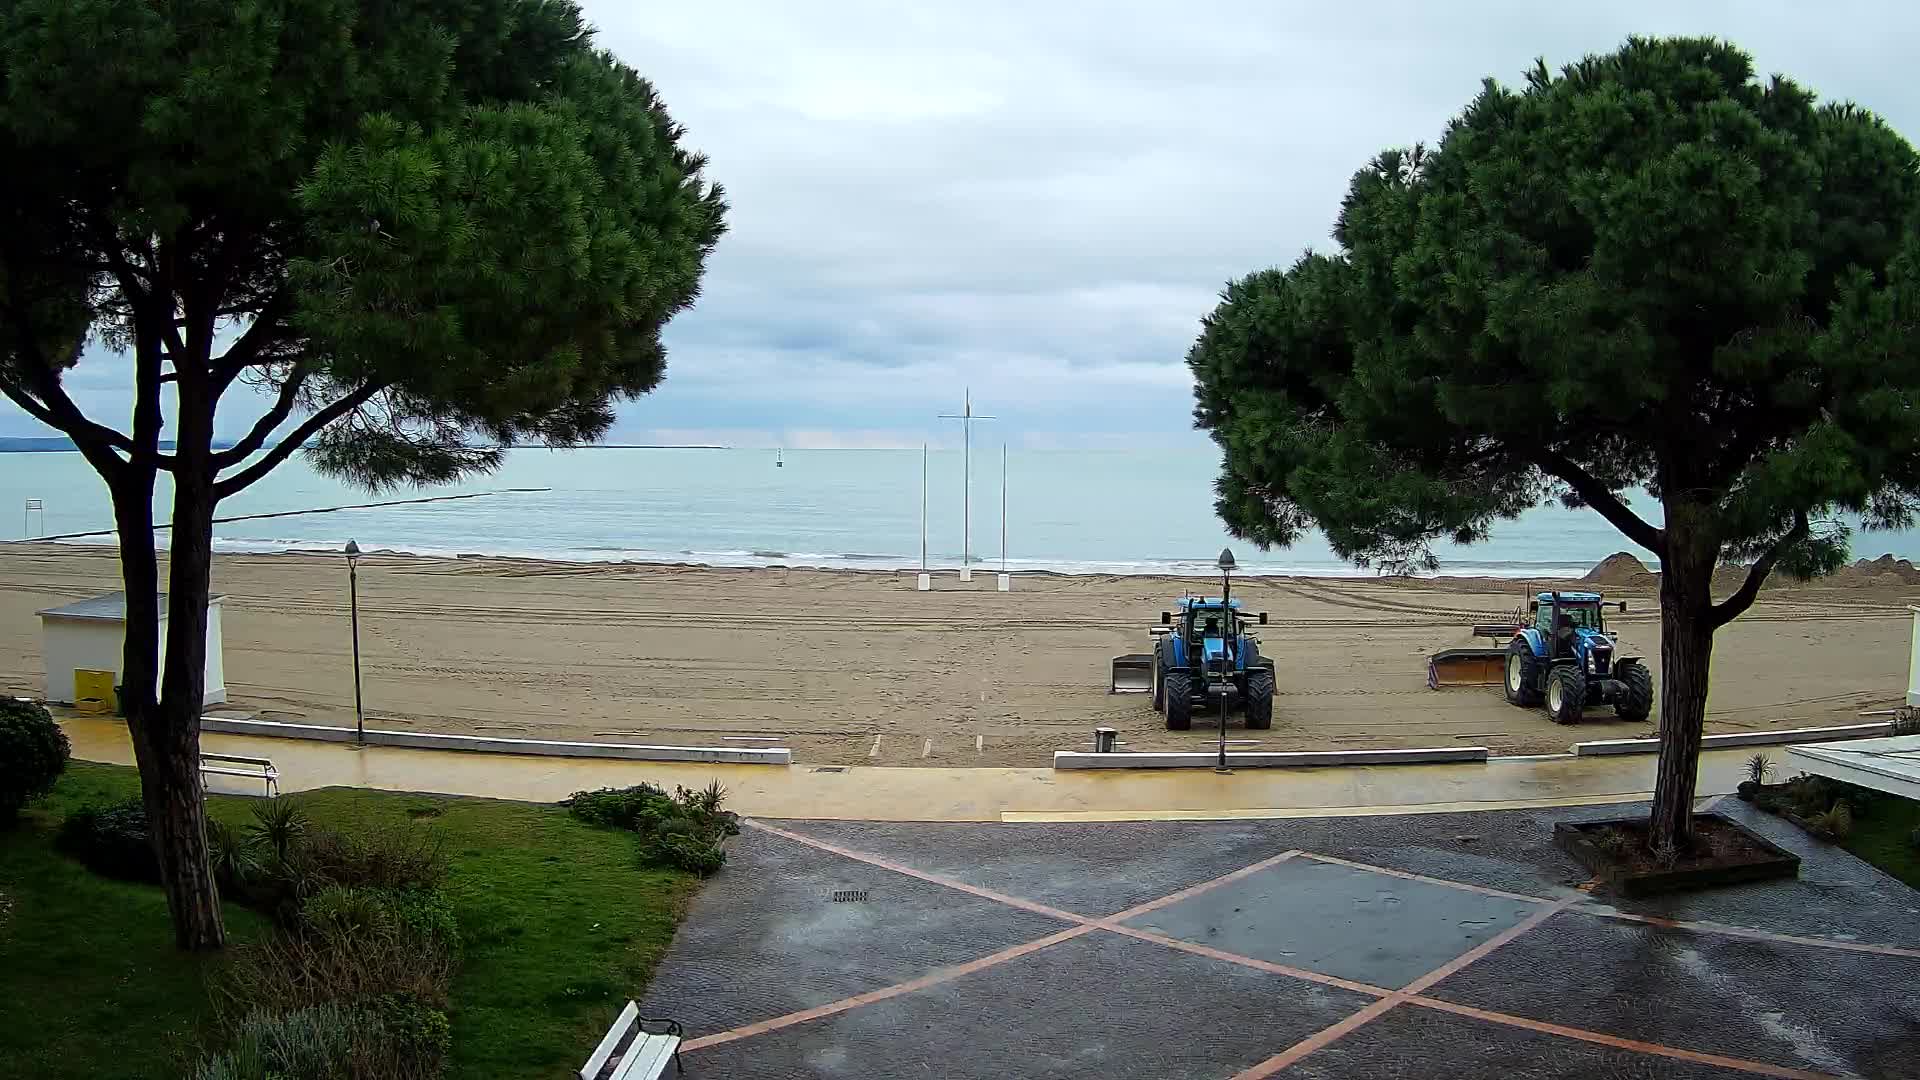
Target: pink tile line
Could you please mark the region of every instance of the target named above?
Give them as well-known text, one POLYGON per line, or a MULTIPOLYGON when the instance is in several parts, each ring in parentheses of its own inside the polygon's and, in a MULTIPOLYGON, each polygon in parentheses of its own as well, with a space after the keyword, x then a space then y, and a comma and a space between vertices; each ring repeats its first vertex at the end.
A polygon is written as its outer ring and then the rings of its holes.
MULTIPOLYGON (((1117 922, 1158 909, 1243 878, 1298 854, 1294 851, 1284 852, 1230 873, 1098 920, 979 887, 941 875, 928 873, 885 858, 853 850, 773 826, 749 821, 746 826, 844 857, 1025 910, 1076 923, 1074 927, 961 964, 950 966, 905 982, 685 1042, 682 1049, 689 1052, 761 1034, 843 1012, 948 982, 1013 960, 1097 929, 1121 930, 1117 922)), ((1301 976, 1324 982, 1327 977, 1301 971, 1301 976)), ((1269 965, 1276 972, 1292 974, 1292 970, 1269 965)), ((1140 934, 1150 940, 1159 936, 1140 934)))
POLYGON ((1269 1058, 1237 1074, 1232 1080, 1261 1080, 1272 1076, 1409 1001, 1416 995, 1532 930, 1551 917, 1578 902, 1578 898, 1568 898, 1535 911, 1522 921, 1426 974, 1338 1022, 1310 1035, 1269 1058))
POLYGON ((1086 916, 976 886, 948 877, 923 871, 886 858, 850 849, 757 821, 745 820, 741 825, 840 856, 1023 910, 1044 915, 1072 923, 1084 924, 1096 921, 1086 916))
POLYGON ((1715 1054, 1693 1051, 1498 1013, 1422 996, 1407 999, 1410 1004, 1456 1015, 1475 1018, 1550 1035, 1662 1057, 1705 1064, 1788 1080, 1839 1080, 1829 1074, 1817 1073, 1715 1054))
MULTIPOLYGON (((746 821, 747 826, 858 861, 1008 905, 1076 923, 1075 927, 892 986, 686 1042, 682 1049, 692 1051, 818 1019, 936 985, 1013 960, 1098 929, 1254 969, 1376 996, 1380 1000, 1236 1077, 1268 1076, 1364 1025, 1400 1004, 1410 1004, 1514 1027, 1681 1060, 1695 1061, 1790 1080, 1834 1080, 1822 1074, 1664 1046, 1461 1005, 1417 994, 1564 910, 1573 910, 1581 896, 1558 902, 1336 858, 1291 850, 1211 880, 1098 920, 1003 894, 759 822, 746 821), (1272 963, 1120 925, 1120 921, 1161 908, 1250 875, 1287 859, 1299 857, 1490 895, 1551 905, 1487 942, 1398 991, 1272 963), (1296 1051, 1301 1051, 1269 1072, 1256 1071, 1296 1051)), ((1914 955, 1914 950, 1786 936, 1710 923, 1693 923, 1578 908, 1582 914, 1639 921, 1661 926, 1895 955, 1914 955)))

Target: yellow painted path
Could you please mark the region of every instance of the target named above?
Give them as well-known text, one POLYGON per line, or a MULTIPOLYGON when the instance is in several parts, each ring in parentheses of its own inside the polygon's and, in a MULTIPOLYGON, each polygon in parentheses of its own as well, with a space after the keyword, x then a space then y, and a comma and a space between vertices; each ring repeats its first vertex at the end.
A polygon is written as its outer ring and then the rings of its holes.
MULTIPOLYGON (((336 785, 553 803, 577 790, 651 782, 667 788, 722 783, 735 810, 756 817, 912 821, 1113 821, 1381 815, 1640 801, 1651 796, 1655 760, 1652 754, 1597 758, 1497 759, 1488 763, 1244 770, 1223 777, 1206 770, 1055 770, 1031 768, 934 768, 717 765, 621 761, 370 747, 266 737, 207 734, 202 737, 206 751, 269 758, 276 764, 285 793, 336 785)), ((134 761, 124 724, 110 719, 62 718, 78 759, 123 764, 134 761)), ((1704 753, 1699 791, 1702 796, 1732 793, 1754 749, 1704 753)), ((235 777, 211 776, 211 791, 258 794, 261 786, 235 777)))

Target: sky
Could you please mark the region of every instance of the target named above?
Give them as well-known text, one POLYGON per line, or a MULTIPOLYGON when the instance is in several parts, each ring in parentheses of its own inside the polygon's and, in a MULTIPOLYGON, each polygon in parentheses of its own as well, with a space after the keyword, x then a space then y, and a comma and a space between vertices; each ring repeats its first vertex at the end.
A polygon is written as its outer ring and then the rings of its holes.
MULTIPOLYGON (((1714 34, 1740 43, 1765 73, 1784 72, 1828 99, 1854 99, 1920 139, 1920 83, 1908 75, 1920 8, 1894 4, 1618 0, 1608 5, 1388 2, 1342 4, 1277 2, 912 4, 750 0, 674 5, 587 0, 598 42, 649 77, 729 195, 729 231, 710 261, 699 304, 668 327, 668 379, 657 392, 623 406, 610 440, 836 448, 954 443, 962 389, 994 420, 978 438, 1032 448, 1200 446, 1184 355, 1226 281, 1331 245, 1329 233, 1349 177, 1381 149, 1434 140, 1487 76, 1515 84, 1537 56, 1556 67, 1640 34, 1714 34)), ((124 425, 130 368, 123 358, 96 350, 68 378, 84 409, 124 425)), ((0 435, 46 434, 32 420, 0 401, 0 435)), ((224 411, 224 434, 245 430, 249 409, 224 411)))

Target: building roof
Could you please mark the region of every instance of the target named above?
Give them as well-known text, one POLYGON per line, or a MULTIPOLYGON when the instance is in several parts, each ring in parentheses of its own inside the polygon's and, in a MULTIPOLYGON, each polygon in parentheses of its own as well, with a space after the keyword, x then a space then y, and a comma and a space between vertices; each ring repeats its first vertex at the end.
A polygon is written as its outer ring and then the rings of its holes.
MULTIPOLYGON (((39 616, 49 617, 120 622, 125 620, 126 606, 126 595, 123 590, 38 611, 39 616)), ((157 594, 160 617, 165 618, 168 611, 168 594, 163 592, 157 594)), ((211 594, 209 603, 216 603, 224 599, 223 594, 211 594)))
POLYGON ((1920 798, 1920 736, 1894 736, 1792 746, 1787 749, 1787 757, 1792 764, 1810 773, 1909 798, 1920 798))

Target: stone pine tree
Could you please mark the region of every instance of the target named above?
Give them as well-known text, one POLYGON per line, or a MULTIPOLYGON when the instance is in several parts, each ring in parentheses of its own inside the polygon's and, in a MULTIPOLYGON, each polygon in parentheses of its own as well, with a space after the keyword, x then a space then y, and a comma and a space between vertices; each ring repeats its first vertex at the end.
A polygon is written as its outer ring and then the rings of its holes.
POLYGON ((502 444, 589 442, 610 425, 612 402, 648 392, 663 376, 662 326, 694 300, 706 258, 722 232, 723 201, 647 80, 595 45, 575 5, 563 0, 0 0, 0 392, 36 419, 69 435, 111 492, 128 600, 122 696, 179 946, 217 948, 225 936, 207 856, 197 752, 214 509, 305 447, 317 467, 371 487, 439 482, 496 466, 502 444), (88 415, 70 391, 76 367, 116 365, 133 392, 128 415, 88 415), (154 496, 162 475, 171 484, 170 566, 163 586, 156 563, 154 496), (162 672, 156 593, 171 595, 162 672), (215 429, 241 433, 236 446, 215 450, 215 429))
POLYGON ((1649 839, 1657 851, 1687 846, 1715 630, 1747 610, 1770 573, 1808 576, 1835 569, 1846 556, 1851 521, 1876 529, 1912 525, 1920 479, 1920 251, 1914 232, 1920 197, 1914 149, 1876 116, 1850 104, 1823 104, 1787 78, 1757 79, 1750 57, 1723 41, 1635 39, 1553 73, 1541 62, 1517 89, 1488 82, 1433 146, 1385 152, 1354 177, 1333 233, 1339 248, 1232 282, 1187 358, 1197 382, 1197 420, 1224 450, 1217 509, 1234 533, 1263 545, 1284 545, 1317 526, 1342 556, 1381 567, 1431 567, 1433 542, 1475 543, 1496 521, 1548 500, 1591 509, 1660 560, 1661 757, 1649 839), (1713 573, 1724 562, 1745 563, 1744 578, 1715 599, 1713 573), (1629 505, 1637 488, 1660 504, 1657 518, 1629 505))

